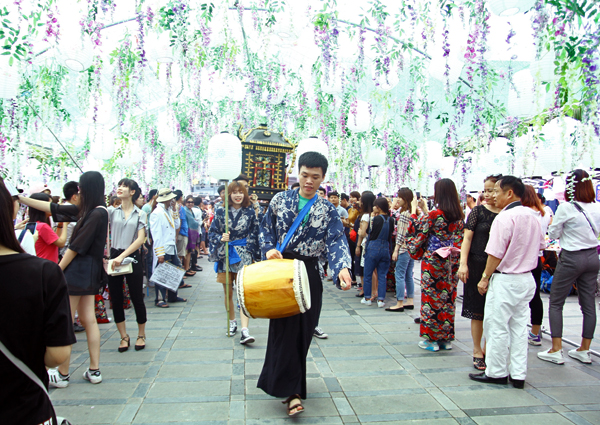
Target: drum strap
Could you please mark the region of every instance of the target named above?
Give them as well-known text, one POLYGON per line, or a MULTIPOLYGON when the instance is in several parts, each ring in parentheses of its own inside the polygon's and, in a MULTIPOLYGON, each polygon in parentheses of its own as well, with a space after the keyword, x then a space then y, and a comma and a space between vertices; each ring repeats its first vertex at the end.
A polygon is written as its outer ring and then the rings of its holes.
POLYGON ((311 199, 308 202, 299 213, 289 230, 284 239, 283 243, 276 245, 276 250, 280 252, 284 252, 289 242, 302 222, 304 218, 308 213, 318 197, 317 193, 315 196, 311 199))

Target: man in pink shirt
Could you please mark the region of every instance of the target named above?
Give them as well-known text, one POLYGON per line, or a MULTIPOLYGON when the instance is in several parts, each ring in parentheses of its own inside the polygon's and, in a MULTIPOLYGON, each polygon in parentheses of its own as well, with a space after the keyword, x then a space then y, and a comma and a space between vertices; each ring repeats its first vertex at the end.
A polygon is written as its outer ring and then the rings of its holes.
POLYGON ((488 256, 486 268, 478 285, 479 292, 483 294, 487 292, 484 321, 484 334, 486 341, 486 371, 479 374, 468 374, 471 379, 479 382, 501 384, 506 384, 509 377, 515 388, 523 388, 527 370, 527 326, 529 314, 528 304, 535 294, 536 284, 530 271, 537 267, 539 250, 545 248, 545 240, 540 223, 533 209, 522 206, 520 200, 524 193, 525 187, 521 180, 513 176, 504 176, 495 184, 494 197, 497 207, 503 208, 491 226, 489 239, 486 249, 488 256))

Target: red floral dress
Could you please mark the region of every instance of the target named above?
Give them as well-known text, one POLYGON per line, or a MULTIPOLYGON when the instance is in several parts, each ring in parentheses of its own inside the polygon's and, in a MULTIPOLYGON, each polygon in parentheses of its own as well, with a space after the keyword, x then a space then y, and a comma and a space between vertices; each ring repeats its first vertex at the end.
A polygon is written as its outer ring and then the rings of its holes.
POLYGON ((417 260, 421 259, 421 293, 420 336, 431 341, 450 341, 454 340, 455 301, 457 294, 459 259, 458 255, 451 255, 444 259, 433 251, 441 247, 454 247, 460 249, 462 243, 464 231, 464 220, 449 223, 441 210, 437 209, 418 219, 413 215, 414 221, 409 225, 407 241, 408 250, 411 257, 417 260))

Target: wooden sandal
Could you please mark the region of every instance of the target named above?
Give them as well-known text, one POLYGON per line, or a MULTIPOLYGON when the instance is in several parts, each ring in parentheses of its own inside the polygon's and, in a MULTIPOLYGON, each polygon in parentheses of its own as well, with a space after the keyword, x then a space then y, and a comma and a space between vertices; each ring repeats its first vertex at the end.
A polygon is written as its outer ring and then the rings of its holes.
POLYGON ((297 394, 289 396, 284 402, 283 400, 282 404, 288 404, 287 411, 289 416, 291 417, 301 413, 305 410, 301 402, 301 398, 298 394, 297 394), (292 405, 290 405, 292 400, 294 400, 296 399, 300 400, 300 402, 296 404, 292 405), (290 412, 295 409, 297 410, 293 413, 290 412))

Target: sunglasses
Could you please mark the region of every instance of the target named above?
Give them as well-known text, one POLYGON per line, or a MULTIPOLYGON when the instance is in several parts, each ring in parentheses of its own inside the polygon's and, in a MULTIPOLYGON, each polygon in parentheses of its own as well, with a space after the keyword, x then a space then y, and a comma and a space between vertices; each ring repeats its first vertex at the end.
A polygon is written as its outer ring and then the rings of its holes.
POLYGON ((188 201, 185 203, 189 204, 193 204, 195 202, 191 201, 188 201))

